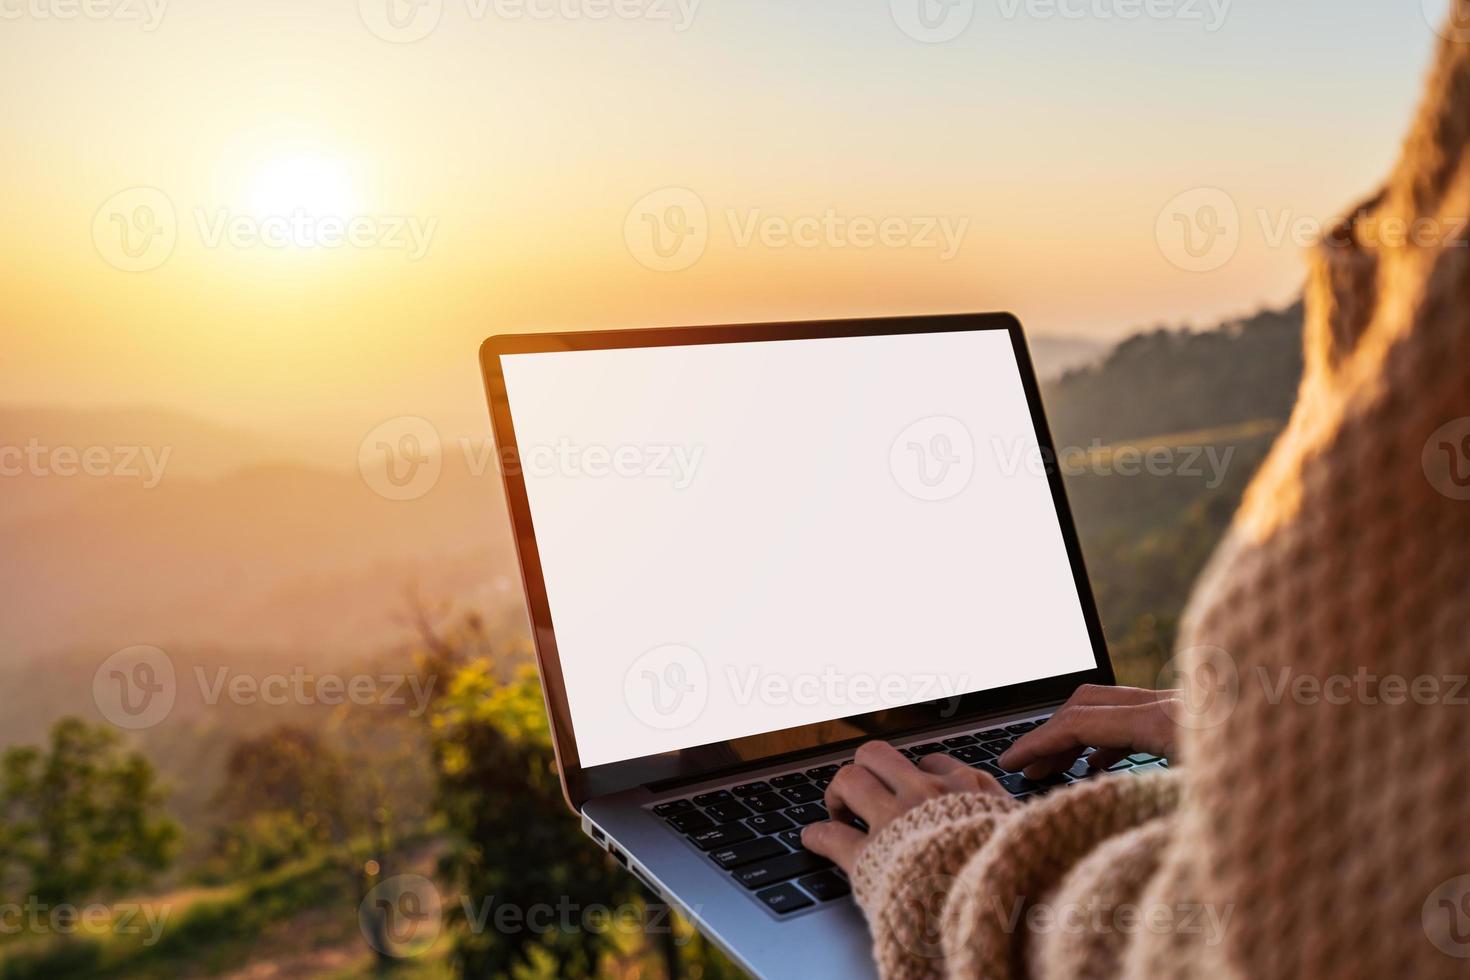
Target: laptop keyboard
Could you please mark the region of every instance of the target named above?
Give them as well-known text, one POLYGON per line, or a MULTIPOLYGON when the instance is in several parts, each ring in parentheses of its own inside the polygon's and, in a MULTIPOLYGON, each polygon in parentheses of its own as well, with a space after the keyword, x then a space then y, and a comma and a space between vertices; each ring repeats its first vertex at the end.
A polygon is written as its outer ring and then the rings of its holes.
MULTIPOLYGON (((853 759, 790 772, 653 805, 649 809, 690 842, 741 887, 778 916, 847 898, 852 890, 844 874, 825 859, 805 849, 800 841, 801 827, 829 818, 822 799, 835 773, 853 759)), ((943 753, 995 777, 1006 791, 1019 798, 1040 795, 1067 784, 1106 774, 1167 768, 1167 761, 1147 753, 1136 753, 1105 770, 1091 770, 1084 757, 1065 772, 1037 782, 999 768, 996 760, 1019 737, 1045 721, 1048 716, 898 748, 908 758, 916 761, 928 755, 943 753)), ((854 823, 866 831, 861 820, 854 823)))

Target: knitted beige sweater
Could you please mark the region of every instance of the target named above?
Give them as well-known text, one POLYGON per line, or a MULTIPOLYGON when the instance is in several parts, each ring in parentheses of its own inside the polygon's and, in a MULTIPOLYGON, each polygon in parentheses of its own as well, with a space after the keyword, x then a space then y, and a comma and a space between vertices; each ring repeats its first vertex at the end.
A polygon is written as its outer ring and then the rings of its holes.
POLYGON ((1463 226, 1470 211, 1470 45, 1444 43, 1401 160, 1383 189, 1318 249, 1308 287, 1307 366, 1297 409, 1192 598, 1178 654, 1195 699, 1182 717, 1182 765, 1154 775, 1105 775, 1026 804, 987 795, 948 796, 919 807, 876 835, 853 870, 854 889, 873 929, 876 959, 886 977, 1266 977, 1305 978, 1470 976, 1470 694, 1470 565, 1470 255, 1463 226))

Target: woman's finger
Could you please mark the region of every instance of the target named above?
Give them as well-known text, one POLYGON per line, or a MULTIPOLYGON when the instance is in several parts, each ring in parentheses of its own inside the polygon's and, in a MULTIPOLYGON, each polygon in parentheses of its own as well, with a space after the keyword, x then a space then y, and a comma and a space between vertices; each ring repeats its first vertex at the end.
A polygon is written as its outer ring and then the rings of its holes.
POLYGON ((825 793, 825 803, 834 820, 850 820, 854 815, 874 828, 884 826, 902 812, 899 801, 892 791, 864 765, 843 766, 833 778, 825 793))
POLYGON ((1176 692, 1151 690, 1142 688, 1087 684, 1078 688, 1068 700, 1067 705, 1124 705, 1147 704, 1169 696, 1176 692))
POLYGON ((942 753, 935 753, 924 757, 918 763, 918 767, 923 770, 938 775, 948 775, 960 771, 971 771, 967 765, 954 758, 942 753))
POLYGON ((1018 771, 1050 757, 1072 752, 1074 760, 1084 747, 1115 748, 1136 748, 1164 754, 1162 743, 1170 741, 1160 729, 1160 718, 1166 727, 1172 725, 1161 711, 1157 701, 1127 706, 1069 706, 1059 711, 1045 724, 1022 737, 1000 757, 999 764, 1010 771, 1018 771))
POLYGON ((880 741, 870 741, 859 747, 854 758, 857 765, 867 768, 895 794, 903 792, 917 792, 921 787, 924 776, 917 767, 890 744, 880 741))
POLYGON ((851 826, 833 821, 823 821, 806 826, 801 833, 802 844, 810 851, 833 861, 845 872, 850 872, 859 854, 868 841, 868 835, 851 826))

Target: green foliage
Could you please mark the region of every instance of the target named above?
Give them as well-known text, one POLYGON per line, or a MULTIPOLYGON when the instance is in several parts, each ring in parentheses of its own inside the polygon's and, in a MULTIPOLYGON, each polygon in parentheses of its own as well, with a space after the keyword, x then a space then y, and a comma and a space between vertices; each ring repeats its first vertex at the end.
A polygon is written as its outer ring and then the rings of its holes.
POLYGON ((225 821, 217 836, 216 849, 232 866, 245 870, 265 870, 305 854, 311 846, 331 842, 340 843, 348 833, 348 775, 341 760, 314 731, 295 725, 281 725, 257 737, 239 740, 230 751, 223 780, 213 802, 225 821))
POLYGON ((91 726, 76 718, 64 718, 54 726, 48 752, 31 747, 9 748, 0 759, 0 883, 8 896, 24 894, 46 904, 77 903, 97 893, 135 887, 169 866, 180 834, 176 823, 161 814, 166 794, 156 784, 153 767, 141 754, 122 750, 116 732, 105 726, 91 726))
MULTIPOLYGON (((473 901, 525 909, 564 902, 576 908, 634 902, 640 888, 632 877, 612 866, 602 851, 583 836, 577 820, 565 805, 553 759, 547 720, 535 673, 527 667, 508 683, 499 683, 488 660, 480 659, 461 669, 437 707, 433 721, 435 757, 440 776, 440 805, 460 840, 443 861, 443 871, 473 901)), ((477 928, 461 907, 451 909, 451 922, 458 931, 457 954, 466 975, 503 977, 528 968, 551 968, 557 976, 586 976, 596 973, 601 957, 617 952, 617 935, 581 929, 536 931, 525 928, 497 929, 493 923, 477 928)))

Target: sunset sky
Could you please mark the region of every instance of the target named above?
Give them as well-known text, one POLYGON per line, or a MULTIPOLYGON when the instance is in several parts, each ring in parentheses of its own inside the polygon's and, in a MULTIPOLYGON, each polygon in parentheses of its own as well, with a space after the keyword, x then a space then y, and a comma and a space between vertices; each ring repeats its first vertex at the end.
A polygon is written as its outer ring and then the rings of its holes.
POLYGON ((1131 0, 1061 0, 1068 17, 1043 0, 981 0, 953 39, 914 38, 905 0, 499 0, 255 0, 90 0, 113 18, 65 18, 70 0, 0 0, 0 150, 8 202, 0 252, 5 403, 90 406, 154 404, 261 429, 350 437, 395 414, 425 415, 450 431, 484 431, 475 350, 483 336, 502 331, 1007 308, 1036 333, 1112 337, 1159 322, 1201 324, 1293 298, 1303 273, 1302 250, 1276 231, 1295 219, 1327 220, 1373 188, 1395 155, 1436 37, 1417 0, 1154 0, 1172 16, 1123 18, 1131 0), (1208 272, 1180 268, 1156 232, 1169 202, 1200 187, 1220 189, 1239 212, 1238 251, 1208 272), (658 258, 638 244, 641 200, 662 216, 694 195, 702 254, 658 258), (151 217, 167 255, 119 253, 127 221, 151 217), (301 212, 309 226, 268 242, 271 217, 301 212), (356 230, 358 242, 323 247, 327 217, 356 230), (860 227, 887 222, 890 241, 862 244, 860 227))

